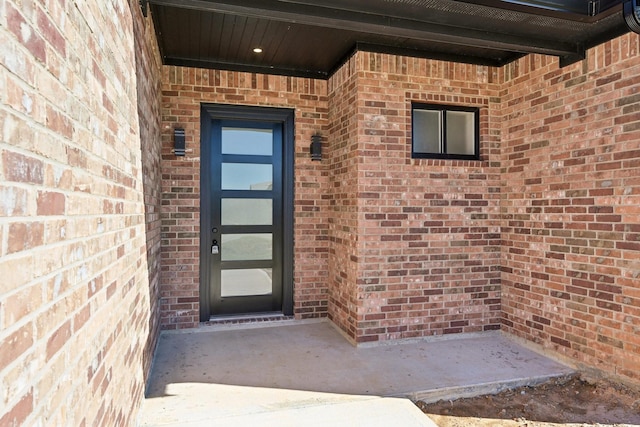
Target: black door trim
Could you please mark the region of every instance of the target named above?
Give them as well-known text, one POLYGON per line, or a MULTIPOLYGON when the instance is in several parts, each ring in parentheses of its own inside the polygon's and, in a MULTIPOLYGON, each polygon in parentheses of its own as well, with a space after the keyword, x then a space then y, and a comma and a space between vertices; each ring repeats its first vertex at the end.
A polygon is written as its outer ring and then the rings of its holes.
POLYGON ((210 304, 210 267, 207 262, 211 248, 210 234, 211 228, 212 191, 211 186, 211 164, 204 164, 212 160, 210 145, 213 120, 269 121, 283 123, 283 164, 282 177, 283 185, 282 204, 283 225, 282 234, 283 241, 282 256, 283 301, 282 312, 286 315, 293 315, 293 252, 294 240, 293 236, 294 202, 294 171, 295 149, 294 110, 283 108, 229 105, 221 104, 201 104, 200 175, 200 283, 199 287, 200 315, 201 323, 210 320, 212 314, 210 304))

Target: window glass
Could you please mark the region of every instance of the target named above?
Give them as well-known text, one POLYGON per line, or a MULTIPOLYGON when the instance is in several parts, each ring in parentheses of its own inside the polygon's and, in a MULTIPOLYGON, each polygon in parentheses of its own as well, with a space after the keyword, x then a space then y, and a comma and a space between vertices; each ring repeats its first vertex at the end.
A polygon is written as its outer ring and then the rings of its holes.
POLYGON ((222 234, 221 257, 222 261, 264 260, 272 260, 272 254, 273 241, 272 234, 263 233, 259 234, 222 234))
POLYGON ((223 270, 221 273, 221 297, 245 296, 264 295, 268 295, 272 293, 272 268, 267 269, 254 269, 232 270, 223 270))
POLYGON ((273 173, 271 164, 264 164, 222 163, 221 189, 226 190, 272 190, 273 173))
POLYGON ((272 199, 240 199, 226 198, 221 200, 222 220, 222 225, 273 225, 273 203, 272 199))
POLYGON ((475 139, 474 113, 461 111, 447 111, 446 130, 447 153, 452 154, 474 155, 475 139))
POLYGON ((234 128, 228 127, 222 127, 222 154, 255 155, 262 155, 271 156, 273 153, 273 133, 271 129, 234 128))
POLYGON ((441 153, 441 131, 442 111, 414 109, 413 114, 413 150, 417 152, 430 153, 441 153))
POLYGON ((412 105, 412 158, 430 158, 471 160, 478 159, 478 132, 478 124, 479 112, 477 108, 416 103, 412 105))

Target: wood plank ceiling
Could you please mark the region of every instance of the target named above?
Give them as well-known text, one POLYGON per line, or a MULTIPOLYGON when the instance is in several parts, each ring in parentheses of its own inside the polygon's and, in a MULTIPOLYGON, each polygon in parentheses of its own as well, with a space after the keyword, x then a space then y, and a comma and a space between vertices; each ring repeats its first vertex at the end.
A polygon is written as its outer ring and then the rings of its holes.
POLYGON ((623 0, 555 0, 510 1, 490 0, 468 1, 440 0, 326 0, 321 2, 306 0, 139 0, 146 13, 148 4, 154 21, 161 53, 165 64, 323 78, 328 78, 356 49, 479 64, 501 66, 529 53, 540 53, 558 56, 562 66, 581 60, 587 49, 629 31, 623 11, 623 0), (260 54, 253 51, 257 48, 263 49, 260 54))

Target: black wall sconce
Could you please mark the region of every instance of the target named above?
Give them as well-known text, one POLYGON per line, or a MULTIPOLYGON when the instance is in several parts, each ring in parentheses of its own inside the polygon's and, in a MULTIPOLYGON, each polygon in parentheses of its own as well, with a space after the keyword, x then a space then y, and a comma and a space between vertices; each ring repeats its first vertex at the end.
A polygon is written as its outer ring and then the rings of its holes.
POLYGON ((322 160, 322 137, 318 134, 314 134, 311 139, 310 149, 311 161, 318 161, 322 160))
POLYGON ((634 32, 640 34, 640 9, 638 4, 638 0, 626 0, 623 5, 623 15, 626 23, 629 29, 634 32))
POLYGON ((146 18, 148 15, 148 0, 139 0, 139 4, 142 10, 143 16, 146 18))
POLYGON ((183 128, 174 128, 174 149, 173 151, 176 156, 185 156, 186 149, 185 136, 185 132, 183 128))

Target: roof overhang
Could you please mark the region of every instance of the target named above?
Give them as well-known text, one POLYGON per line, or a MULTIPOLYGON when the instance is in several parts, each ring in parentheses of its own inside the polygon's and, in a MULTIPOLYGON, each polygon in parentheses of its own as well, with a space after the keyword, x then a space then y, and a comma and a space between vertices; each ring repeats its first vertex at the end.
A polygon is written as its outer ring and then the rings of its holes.
MULTIPOLYGON (((561 67, 583 59, 588 48, 628 32, 622 0, 527 0, 488 0, 466 1, 442 0, 325 0, 321 2, 305 0, 148 0, 164 64, 321 78, 327 78, 357 49, 486 65, 501 66, 530 53, 559 56, 561 67)), ((145 9, 148 1, 140 0, 145 9)))

